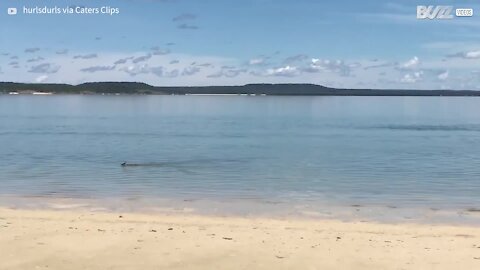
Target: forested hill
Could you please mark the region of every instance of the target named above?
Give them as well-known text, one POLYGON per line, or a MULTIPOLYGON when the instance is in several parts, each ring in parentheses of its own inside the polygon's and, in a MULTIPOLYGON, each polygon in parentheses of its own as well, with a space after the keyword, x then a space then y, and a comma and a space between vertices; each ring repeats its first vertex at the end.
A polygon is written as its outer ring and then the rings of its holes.
POLYGON ((227 86, 181 87, 159 87, 137 82, 94 82, 77 85, 61 84, 31 84, 4 82, 0 82, 0 93, 7 94, 11 92, 17 92, 26 94, 34 92, 47 92, 57 94, 163 94, 168 95, 175 94, 179 95, 192 94, 223 94, 276 95, 308 95, 331 96, 480 96, 480 91, 460 90, 406 90, 384 89, 341 89, 325 87, 320 85, 308 84, 249 84, 242 86, 227 86))

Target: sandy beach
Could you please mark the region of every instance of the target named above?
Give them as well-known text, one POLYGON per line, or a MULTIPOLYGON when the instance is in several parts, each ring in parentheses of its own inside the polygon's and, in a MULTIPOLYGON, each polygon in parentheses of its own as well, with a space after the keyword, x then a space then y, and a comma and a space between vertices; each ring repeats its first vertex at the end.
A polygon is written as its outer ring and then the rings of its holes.
POLYGON ((346 222, 327 220, 296 220, 279 219, 201 216, 177 214, 155 214, 111 213, 64 210, 60 211, 40 210, 24 210, 0 208, 0 269, 150 269, 480 269, 480 228, 461 226, 402 224, 383 224, 363 222, 346 222))

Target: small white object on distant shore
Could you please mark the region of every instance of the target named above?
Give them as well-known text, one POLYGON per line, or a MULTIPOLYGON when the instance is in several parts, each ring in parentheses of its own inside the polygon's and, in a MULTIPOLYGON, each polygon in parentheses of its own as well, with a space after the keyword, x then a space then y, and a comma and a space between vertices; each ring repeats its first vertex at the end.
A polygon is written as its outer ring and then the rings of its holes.
POLYGON ((10 95, 42 95, 51 95, 54 93, 50 92, 41 92, 29 90, 22 90, 17 92, 13 91, 8 93, 10 95))

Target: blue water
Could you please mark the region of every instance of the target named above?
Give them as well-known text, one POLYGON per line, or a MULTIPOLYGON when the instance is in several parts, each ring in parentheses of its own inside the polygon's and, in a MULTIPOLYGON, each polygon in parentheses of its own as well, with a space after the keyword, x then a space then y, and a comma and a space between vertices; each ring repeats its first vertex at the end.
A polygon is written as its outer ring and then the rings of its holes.
POLYGON ((133 198, 145 200, 163 198, 183 200, 242 201, 264 201, 302 204, 386 206, 391 207, 420 207, 440 209, 459 209, 480 208, 480 98, 446 97, 302 97, 198 96, 16 96, 2 95, 0 99, 0 196, 58 198, 112 199, 129 201, 133 198), (123 161, 149 166, 120 167, 123 161))

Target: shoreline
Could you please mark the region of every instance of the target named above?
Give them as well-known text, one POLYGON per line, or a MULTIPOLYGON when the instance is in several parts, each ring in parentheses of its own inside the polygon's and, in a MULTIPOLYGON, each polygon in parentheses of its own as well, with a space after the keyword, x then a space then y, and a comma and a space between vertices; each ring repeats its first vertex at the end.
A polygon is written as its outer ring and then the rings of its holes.
POLYGON ((0 269, 204 269, 476 269, 480 267, 480 228, 472 226, 431 225, 423 224, 384 224, 380 223, 330 220, 279 219, 256 217, 215 217, 188 213, 154 214, 99 212, 80 210, 32 210, 0 208, 0 250, 5 251, 0 254, 0 269))
MULTIPOLYGON (((431 98, 435 97, 446 98, 476 98, 480 97, 480 94, 475 95, 471 94, 445 95, 440 94, 434 95, 420 94, 422 95, 408 94, 383 94, 367 95, 345 94, 269 94, 259 93, 261 94, 253 93, 244 94, 236 93, 233 94, 229 93, 223 93, 219 94, 215 93, 202 93, 198 94, 192 93, 170 93, 166 94, 158 93, 120 93, 122 92, 114 93, 71 93, 40 92, 30 93, 21 93, 13 92, 1 93, 0 91, 0 96, 44 96, 42 97, 49 96, 177 96, 210 97, 391 97, 395 98, 402 97, 422 97, 431 98)), ((472 91, 470 90, 444 90, 447 91, 472 91)), ((438 91, 436 90, 417 90, 420 91, 438 91)), ((390 91, 389 89, 384 91, 390 91)))
POLYGON ((98 213, 121 213, 155 215, 196 215, 214 218, 218 217, 233 218, 264 218, 268 219, 318 221, 329 220, 347 222, 363 222, 385 224, 409 224, 459 226, 480 226, 480 209, 472 207, 468 208, 443 208, 415 205, 365 204, 342 204, 338 202, 318 201, 300 201, 255 199, 183 198, 164 197, 160 198, 102 198, 42 197, 29 197, 10 195, 2 195, 0 199, 0 208, 34 211, 84 211, 98 213))
POLYGON ((428 90, 408 89, 381 89, 335 88, 316 84, 304 83, 281 83, 277 84, 267 83, 257 83, 240 85, 196 86, 155 86, 140 82, 86 82, 79 85, 51 83, 30 83, 0 82, 0 91, 6 93, 31 93, 35 92, 62 93, 103 93, 118 94, 125 93, 130 94, 134 93, 139 94, 179 94, 183 95, 188 94, 214 94, 257 95, 314 96, 480 96, 480 91, 471 89, 472 90, 448 90, 432 89, 428 90))

